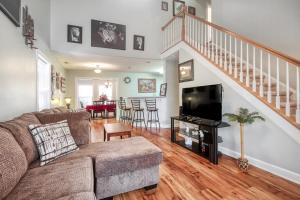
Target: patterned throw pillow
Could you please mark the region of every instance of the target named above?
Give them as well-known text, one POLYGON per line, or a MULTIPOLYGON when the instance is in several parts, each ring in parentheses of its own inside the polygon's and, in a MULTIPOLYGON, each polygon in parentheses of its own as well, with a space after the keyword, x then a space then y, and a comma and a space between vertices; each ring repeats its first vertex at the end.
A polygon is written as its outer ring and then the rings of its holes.
POLYGON ((40 125, 29 125, 29 129, 33 137, 38 149, 40 157, 40 165, 42 166, 54 160, 59 157, 67 154, 79 149, 74 140, 72 136, 68 125, 67 120, 66 120, 55 123, 40 125))

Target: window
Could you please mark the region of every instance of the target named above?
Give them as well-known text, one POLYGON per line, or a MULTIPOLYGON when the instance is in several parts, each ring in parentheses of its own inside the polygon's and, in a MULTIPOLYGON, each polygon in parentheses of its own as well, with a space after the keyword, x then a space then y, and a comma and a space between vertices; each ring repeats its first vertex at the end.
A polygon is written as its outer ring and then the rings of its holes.
POLYGON ((91 79, 87 78, 77 78, 76 83, 76 95, 75 93, 76 99, 76 108, 84 108, 88 105, 92 105, 93 104, 93 100, 98 100, 101 95, 106 95, 109 100, 114 99, 116 96, 116 82, 112 80, 108 81, 102 79, 92 78, 91 79))
POLYGON ((108 99, 112 99, 112 86, 108 86, 108 87, 105 85, 99 85, 98 89, 99 87, 99 96, 104 95, 106 95, 108 99))
POLYGON ((51 102, 51 65, 43 56, 38 53, 37 56, 37 107, 39 111, 45 109, 50 108, 51 102))
POLYGON ((88 105, 92 104, 93 96, 93 86, 91 85, 79 85, 78 88, 78 101, 81 107, 86 107, 84 106, 88 105))

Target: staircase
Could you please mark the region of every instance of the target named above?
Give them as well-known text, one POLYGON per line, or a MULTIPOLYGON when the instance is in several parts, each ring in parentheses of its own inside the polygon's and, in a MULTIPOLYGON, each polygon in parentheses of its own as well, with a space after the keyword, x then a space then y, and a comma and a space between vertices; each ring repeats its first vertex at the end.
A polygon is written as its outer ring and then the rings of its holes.
POLYGON ((182 42, 186 44, 237 83, 286 120, 288 122, 300 130, 300 79, 299 75, 300 61, 290 57, 224 28, 209 22, 201 18, 188 14, 185 8, 175 16, 162 28, 163 40, 163 53, 176 45, 182 42))

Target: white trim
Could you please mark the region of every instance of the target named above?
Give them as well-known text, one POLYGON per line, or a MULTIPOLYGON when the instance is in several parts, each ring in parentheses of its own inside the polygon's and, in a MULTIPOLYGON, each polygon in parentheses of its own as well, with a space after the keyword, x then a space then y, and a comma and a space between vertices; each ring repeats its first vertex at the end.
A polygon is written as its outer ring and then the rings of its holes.
MULTIPOLYGON (((246 156, 250 164, 254 166, 264 170, 288 180, 289 180, 298 184, 300 184, 300 174, 298 174, 296 173, 282 168, 263 161, 252 157, 250 156, 246 156)), ((224 154, 231 157, 235 158, 239 158, 240 157, 240 153, 237 152, 227 148, 219 146, 219 150, 224 154)))

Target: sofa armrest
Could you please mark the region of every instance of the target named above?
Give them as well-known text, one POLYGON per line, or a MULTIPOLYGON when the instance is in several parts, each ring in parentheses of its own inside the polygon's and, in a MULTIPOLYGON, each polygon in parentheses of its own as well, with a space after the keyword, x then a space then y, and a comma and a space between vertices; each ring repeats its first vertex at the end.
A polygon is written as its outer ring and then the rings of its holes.
POLYGON ((71 133, 77 145, 82 145, 91 143, 91 134, 90 117, 91 119, 90 113, 89 113, 85 111, 81 112, 74 112, 56 113, 52 114, 46 113, 35 113, 36 116, 42 124, 55 123, 60 121, 67 120, 70 128, 71 133))

